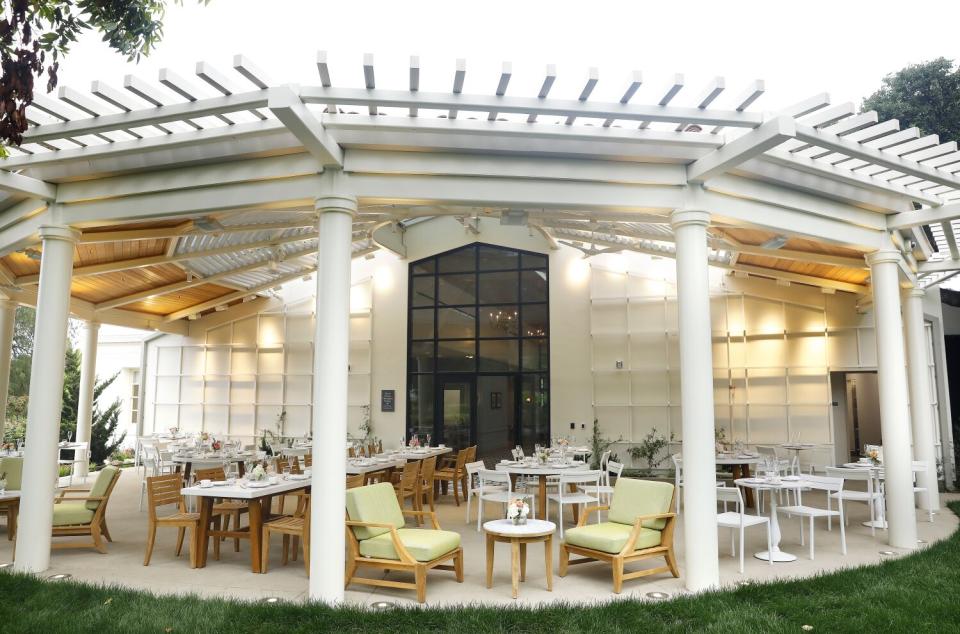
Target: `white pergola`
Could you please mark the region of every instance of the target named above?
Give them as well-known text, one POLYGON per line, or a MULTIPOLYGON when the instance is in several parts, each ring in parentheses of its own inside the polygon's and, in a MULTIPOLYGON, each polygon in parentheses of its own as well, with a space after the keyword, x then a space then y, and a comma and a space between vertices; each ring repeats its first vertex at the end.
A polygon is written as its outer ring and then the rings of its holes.
MULTIPOLYGON (((957 145, 857 110, 852 103, 832 104, 826 93, 769 113, 753 108, 765 90, 762 80, 729 94, 722 77, 697 91, 687 91, 682 76, 648 90, 639 71, 626 78, 619 101, 590 100, 600 75, 592 69, 577 95, 553 95, 557 69, 548 65, 538 95, 507 94, 514 67, 505 63, 492 93, 465 93, 466 62, 452 66, 449 91, 421 90, 419 58, 410 57, 408 85, 379 88, 372 55, 349 71, 363 77, 363 88, 337 87, 325 52, 316 59, 319 82, 311 86, 278 85, 240 54, 229 72, 199 62, 191 79, 165 68, 154 83, 129 74, 119 86, 96 80, 87 91, 63 86, 55 98, 38 96, 28 114, 33 125, 0 170, 0 291, 6 298, 0 317, 0 343, 10 336, 15 303, 38 307, 29 412, 17 569, 41 572, 49 563, 59 415, 63 357, 68 314, 88 321, 78 440, 88 438, 98 324, 103 322, 187 334, 190 321, 218 310, 238 311, 279 285, 317 272, 314 409, 314 493, 310 597, 331 602, 343 599, 344 490, 323 484, 343 480, 345 455, 350 259, 383 248, 404 255, 403 229, 416 219, 450 215, 476 230, 475 218, 489 215, 538 231, 554 246, 567 243, 588 253, 629 250, 677 259, 686 526, 714 526, 714 413, 707 265, 873 298, 876 316, 890 545, 906 549, 917 545, 911 459, 935 461, 923 322, 922 289, 959 273, 960 155, 957 145)), ((716 530, 685 530, 686 585, 694 591, 718 584, 716 530)), ((0 394, 6 394, 9 345, 0 350, 0 394)), ((936 492, 936 475, 922 485, 936 492)))

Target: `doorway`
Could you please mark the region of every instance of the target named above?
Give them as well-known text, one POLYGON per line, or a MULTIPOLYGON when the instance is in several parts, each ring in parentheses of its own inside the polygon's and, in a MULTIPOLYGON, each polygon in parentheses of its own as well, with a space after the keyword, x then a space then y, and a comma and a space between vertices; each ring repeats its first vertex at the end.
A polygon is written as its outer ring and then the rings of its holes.
POLYGON ((831 385, 833 397, 835 447, 838 461, 842 462, 857 458, 865 444, 882 445, 879 403, 879 393, 877 373, 873 371, 859 372, 831 372, 831 385))

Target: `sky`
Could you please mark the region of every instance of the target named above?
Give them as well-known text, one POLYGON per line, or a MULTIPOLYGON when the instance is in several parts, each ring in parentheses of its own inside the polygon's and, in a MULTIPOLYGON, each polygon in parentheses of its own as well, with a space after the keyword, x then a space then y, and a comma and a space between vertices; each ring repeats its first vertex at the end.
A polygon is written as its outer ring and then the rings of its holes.
POLYGON ((673 103, 691 105, 714 77, 725 76, 727 89, 714 106, 729 107, 754 79, 765 79, 767 92, 754 109, 773 111, 825 91, 834 103, 859 102, 879 87, 883 76, 904 66, 941 56, 960 57, 960 46, 946 27, 960 19, 960 3, 815 0, 799 3, 743 1, 592 2, 530 1, 467 3, 423 1, 330 2, 326 0, 212 0, 205 6, 196 0, 183 0, 184 6, 169 6, 165 21, 165 39, 151 55, 136 66, 108 48, 92 33, 75 45, 60 69, 61 84, 85 90, 97 79, 119 87, 125 74, 133 73, 156 84, 158 70, 168 66, 184 76, 192 75, 197 61, 207 61, 228 72, 233 54, 244 53, 277 83, 319 84, 315 62, 317 50, 328 50, 334 85, 363 86, 362 54, 374 54, 378 87, 406 89, 409 56, 421 56, 421 90, 449 91, 457 57, 468 60, 464 93, 494 93, 503 61, 513 62, 513 74, 507 95, 536 95, 547 64, 555 64, 559 75, 551 96, 577 97, 590 67, 599 68, 599 81, 591 100, 619 100, 632 71, 641 70, 644 83, 633 102, 655 103, 678 72, 685 74, 686 86, 673 103))

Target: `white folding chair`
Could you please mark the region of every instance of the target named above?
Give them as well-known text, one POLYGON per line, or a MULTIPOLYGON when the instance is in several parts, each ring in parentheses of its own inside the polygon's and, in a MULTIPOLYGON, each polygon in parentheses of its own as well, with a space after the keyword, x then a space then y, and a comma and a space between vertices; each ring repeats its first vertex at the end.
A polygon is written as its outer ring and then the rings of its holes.
MULTIPOLYGON (((865 503, 869 506, 871 534, 875 536, 876 531, 877 507, 883 507, 882 495, 875 485, 873 469, 859 468, 829 467, 825 468, 827 477, 840 478, 846 481, 865 481, 866 491, 844 489, 828 494, 828 499, 833 499, 841 501, 852 501, 865 503)), ((849 523, 849 515, 844 522, 849 523)))
POLYGON ((933 515, 932 492, 925 487, 918 486, 916 479, 916 475, 919 473, 928 473, 930 469, 929 463, 926 461, 912 461, 912 469, 914 480, 913 490, 915 494, 920 493, 926 494, 927 501, 926 508, 929 522, 933 524, 933 515))
POLYGON ((843 496, 838 496, 843 490, 843 477, 804 475, 801 481, 802 487, 795 490, 797 501, 796 505, 780 507, 778 512, 800 516, 800 533, 801 545, 804 545, 804 518, 809 518, 809 539, 810 559, 814 560, 815 518, 828 518, 828 530, 832 530, 831 521, 834 516, 839 518, 841 541, 841 550, 843 555, 847 554, 845 535, 843 496), (825 491, 828 509, 803 504, 802 497, 802 489, 825 491), (831 499, 838 499, 838 510, 834 511, 830 506, 831 499))
MULTIPOLYGON (((716 490, 718 501, 724 504, 724 512, 717 513, 717 524, 719 528, 731 528, 731 556, 736 556, 735 538, 739 532, 739 573, 744 573, 744 528, 765 524, 767 535, 767 551, 769 552, 772 548, 770 521, 768 516, 747 515, 744 511, 744 504, 742 495, 739 487, 722 487, 718 486, 716 490), (735 503, 735 511, 726 511, 727 503, 735 503)), ((767 561, 772 566, 772 558, 767 561)))
MULTIPOLYGON (((558 510, 560 533, 560 538, 563 539, 563 511, 564 505, 580 504, 582 509, 587 504, 598 504, 600 498, 596 495, 592 495, 586 491, 596 490, 600 485, 602 471, 587 471, 569 474, 563 474, 559 475, 558 490, 557 494, 548 494, 546 508, 547 520, 549 520, 549 501, 558 503, 558 510), (572 484, 575 490, 570 490, 572 484)), ((600 520, 598 512, 597 517, 598 524, 600 520)))
POLYGON ((506 472, 481 469, 476 472, 479 484, 477 493, 478 505, 477 530, 480 531, 483 519, 483 506, 485 501, 500 503, 505 505, 517 498, 530 500, 531 517, 534 517, 534 493, 517 493, 512 490, 510 474, 506 472))

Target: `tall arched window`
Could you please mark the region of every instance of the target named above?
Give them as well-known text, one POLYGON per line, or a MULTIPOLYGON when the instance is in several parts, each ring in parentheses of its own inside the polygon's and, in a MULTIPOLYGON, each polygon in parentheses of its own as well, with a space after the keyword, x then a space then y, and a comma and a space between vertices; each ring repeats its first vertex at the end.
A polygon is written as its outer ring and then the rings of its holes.
POLYGON ((407 431, 459 449, 477 443, 479 457, 503 457, 518 443, 529 450, 536 442, 545 443, 549 440, 549 293, 547 256, 540 254, 477 243, 409 264, 407 431))

